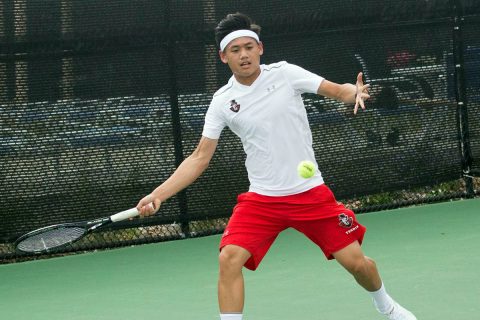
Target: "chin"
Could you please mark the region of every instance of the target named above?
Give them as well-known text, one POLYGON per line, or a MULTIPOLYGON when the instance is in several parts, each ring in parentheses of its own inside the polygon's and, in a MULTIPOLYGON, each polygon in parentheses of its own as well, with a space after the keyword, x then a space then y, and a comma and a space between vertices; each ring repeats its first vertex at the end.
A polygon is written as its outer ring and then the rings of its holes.
POLYGON ((254 76, 257 71, 259 68, 259 66, 252 66, 246 70, 239 70, 238 73, 240 75, 243 77, 249 77, 254 76))

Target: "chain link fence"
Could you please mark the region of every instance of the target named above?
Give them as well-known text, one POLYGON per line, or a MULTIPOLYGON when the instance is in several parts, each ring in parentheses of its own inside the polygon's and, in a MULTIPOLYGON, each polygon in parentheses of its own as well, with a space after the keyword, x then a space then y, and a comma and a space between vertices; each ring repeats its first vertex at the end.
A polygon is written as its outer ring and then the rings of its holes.
MULTIPOLYGON (((106 2, 87 0, 61 0, 49 3, 27 0, 5 0, 0 5, 0 261, 9 262, 32 258, 15 252, 12 242, 21 234, 46 225, 97 218, 134 206, 139 199, 167 178, 185 157, 193 151, 200 138, 204 116, 212 95, 232 74, 219 60, 213 32, 216 23, 228 13, 240 11, 249 15, 263 27, 261 37, 265 45, 264 64, 287 60, 336 82, 354 82, 357 71, 362 71, 371 88, 372 97, 365 112, 353 118, 351 107, 314 95, 304 96, 312 131, 317 160, 327 183, 339 198, 359 213, 408 205, 474 196, 479 194, 478 170, 480 166, 480 4, 476 1, 390 1, 368 0, 361 2, 322 0, 276 1, 143 1, 121 0, 106 2)), ((68 248, 64 252, 91 250, 222 233, 239 193, 248 190, 243 149, 237 137, 226 129, 210 167, 197 182, 165 203, 158 216, 114 224, 114 228, 95 233, 68 248)))

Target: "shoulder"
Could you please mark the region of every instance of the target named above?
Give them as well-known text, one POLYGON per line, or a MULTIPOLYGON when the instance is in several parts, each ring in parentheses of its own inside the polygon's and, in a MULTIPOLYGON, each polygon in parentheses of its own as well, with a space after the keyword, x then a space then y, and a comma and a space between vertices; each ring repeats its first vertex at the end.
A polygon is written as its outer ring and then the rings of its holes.
POLYGON ((213 96, 213 99, 221 99, 221 97, 226 95, 230 91, 233 89, 233 84, 234 84, 233 80, 233 76, 229 79, 228 83, 216 91, 213 96))
POLYGON ((210 113, 213 112, 219 112, 222 108, 222 107, 226 105, 231 98, 230 98, 233 93, 232 93, 234 90, 232 77, 228 82, 228 83, 219 89, 215 92, 212 98, 208 109, 210 113))
POLYGON ((295 64, 289 63, 285 61, 283 61, 270 65, 272 69, 278 69, 283 71, 284 72, 289 73, 293 73, 301 71, 305 71, 305 69, 295 64))
POLYGON ((263 71, 268 74, 274 75, 281 76, 287 79, 287 81, 288 81, 290 77, 295 77, 298 73, 303 71, 304 70, 300 67, 296 65, 289 63, 286 61, 279 61, 281 62, 273 63, 268 65, 264 65, 263 67, 263 71))
POLYGON ((270 72, 280 71, 281 70, 286 68, 289 64, 285 61, 281 61, 279 62, 266 65, 263 65, 263 71, 270 72))

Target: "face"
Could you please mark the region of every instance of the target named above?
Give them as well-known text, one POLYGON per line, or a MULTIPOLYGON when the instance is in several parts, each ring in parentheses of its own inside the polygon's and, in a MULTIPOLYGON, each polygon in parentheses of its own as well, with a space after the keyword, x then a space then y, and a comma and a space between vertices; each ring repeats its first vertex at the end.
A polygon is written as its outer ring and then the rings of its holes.
POLYGON ((219 51, 222 62, 228 64, 237 81, 245 85, 251 85, 260 74, 260 57, 263 53, 263 43, 258 43, 255 39, 248 37, 241 37, 230 42, 223 52, 219 51))

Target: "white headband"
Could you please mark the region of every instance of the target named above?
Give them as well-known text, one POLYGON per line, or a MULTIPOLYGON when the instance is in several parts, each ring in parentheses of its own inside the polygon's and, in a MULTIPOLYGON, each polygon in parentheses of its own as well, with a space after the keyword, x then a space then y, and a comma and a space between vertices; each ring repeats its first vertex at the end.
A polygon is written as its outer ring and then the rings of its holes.
POLYGON ((260 42, 258 35, 254 32, 250 30, 238 30, 230 33, 226 36, 224 37, 220 43, 220 48, 223 53, 224 50, 230 42, 238 38, 243 37, 249 37, 253 38, 258 42, 260 42))

